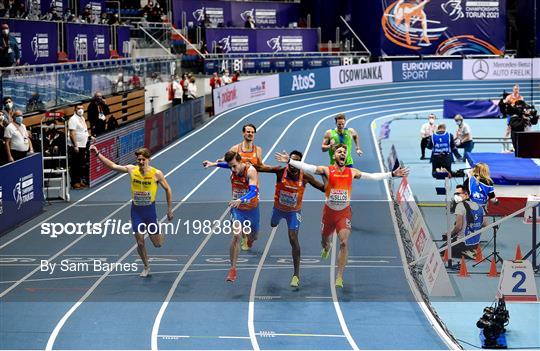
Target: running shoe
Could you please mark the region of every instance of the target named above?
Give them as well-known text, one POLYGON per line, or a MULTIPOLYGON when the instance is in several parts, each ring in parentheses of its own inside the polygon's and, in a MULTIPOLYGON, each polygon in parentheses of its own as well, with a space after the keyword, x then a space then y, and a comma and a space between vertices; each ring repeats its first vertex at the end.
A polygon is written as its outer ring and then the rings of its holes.
POLYGON ((343 281, 342 277, 337 277, 335 283, 335 287, 338 288, 343 288, 343 281))
POLYGON ((292 278, 291 283, 290 281, 290 286, 296 288, 299 286, 299 280, 298 276, 294 275, 292 278))
POLYGON ((146 278, 147 277, 150 275, 150 268, 148 267, 144 267, 143 271, 140 273, 140 277, 146 278))
POLYGON ((229 282, 234 282, 236 280, 237 276, 237 269, 234 267, 232 267, 229 271, 228 276, 227 274, 226 280, 229 282))
POLYGON ((329 255, 330 255, 331 247, 330 245, 328 248, 328 249, 323 248, 321 252, 321 255, 322 259, 328 259, 329 255))

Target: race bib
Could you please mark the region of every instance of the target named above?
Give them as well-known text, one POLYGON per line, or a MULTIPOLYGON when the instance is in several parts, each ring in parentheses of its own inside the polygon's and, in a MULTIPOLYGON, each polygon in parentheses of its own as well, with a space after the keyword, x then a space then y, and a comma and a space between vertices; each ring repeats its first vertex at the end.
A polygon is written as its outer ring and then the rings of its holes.
POLYGON ((151 196, 150 192, 134 192, 133 197, 133 203, 138 206, 146 206, 151 205, 151 196))
POLYGON ((348 192, 347 190, 339 189, 331 189, 330 193, 328 198, 330 203, 338 205, 346 204, 348 201, 348 192))
POLYGON ((281 189, 279 196, 279 202, 281 205, 293 208, 296 207, 297 201, 297 193, 289 192, 282 190, 281 189))

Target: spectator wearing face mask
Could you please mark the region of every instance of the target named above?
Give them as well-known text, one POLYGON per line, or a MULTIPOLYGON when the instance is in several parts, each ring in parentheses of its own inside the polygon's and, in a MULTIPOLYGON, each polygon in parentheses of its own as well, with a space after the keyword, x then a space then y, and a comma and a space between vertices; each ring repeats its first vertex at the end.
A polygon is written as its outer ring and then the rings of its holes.
POLYGON ((423 124, 420 130, 421 140, 420 146, 421 148, 421 155, 420 160, 424 160, 426 159, 425 155, 425 151, 431 137, 435 132, 437 128, 437 126, 435 123, 436 116, 434 114, 430 114, 428 117, 428 122, 423 124))
POLYGON ((94 97, 88 106, 88 119, 91 125, 93 135, 97 136, 105 132, 107 117, 110 113, 109 108, 104 99, 101 92, 97 91, 94 96, 94 97))
POLYGON ((454 140, 456 147, 453 151, 454 156, 460 161, 464 161, 469 153, 473 150, 474 144, 471 132, 471 128, 464 120, 462 116, 458 114, 454 117, 457 127, 456 134, 454 140), (463 158, 460 154, 457 148, 464 148, 464 153, 463 158))
POLYGON ((232 79, 229 73, 228 69, 225 69, 223 74, 222 77, 222 81, 223 85, 227 85, 232 83, 232 79))
POLYGON ((17 109, 14 114, 14 120, 5 128, 4 135, 5 148, 8 162, 12 162, 26 157, 29 153, 33 153, 33 149, 30 137, 26 127, 23 122, 23 112, 17 109))
POLYGON ((20 50, 15 37, 10 34, 9 28, 8 24, 2 24, 1 29, 2 30, 0 46, 0 67, 9 67, 19 65, 20 61, 20 50))
POLYGON ((6 126, 10 123, 6 112, 2 110, 3 111, 0 111, 0 160, 0 166, 4 165, 7 161, 7 154, 6 152, 4 138, 3 138, 6 126))
POLYGON ((197 87, 195 83, 195 78, 193 77, 191 78, 190 78, 187 91, 187 99, 190 100, 196 99, 198 97, 197 92, 197 87))
POLYGON ((68 125, 69 135, 68 142, 70 161, 70 169, 71 185, 73 189, 77 189, 86 188, 87 186, 82 183, 83 174, 82 170, 84 169, 86 163, 87 145, 89 135, 85 118, 84 117, 84 107, 81 105, 77 105, 75 109, 75 113, 68 121, 68 125))
POLYGON ((4 110, 6 113, 7 118, 8 116, 8 121, 11 122, 13 118, 14 108, 14 104, 12 98, 8 96, 7 96, 3 98, 3 104, 4 110))

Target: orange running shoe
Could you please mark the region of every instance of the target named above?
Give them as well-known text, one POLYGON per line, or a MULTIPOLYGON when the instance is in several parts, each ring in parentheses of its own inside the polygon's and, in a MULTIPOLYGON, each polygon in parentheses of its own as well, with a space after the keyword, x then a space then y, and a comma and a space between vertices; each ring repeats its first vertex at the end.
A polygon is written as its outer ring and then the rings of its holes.
POLYGON ((229 271, 229 272, 226 279, 229 282, 234 282, 236 280, 237 276, 237 271, 236 267, 232 267, 229 271))

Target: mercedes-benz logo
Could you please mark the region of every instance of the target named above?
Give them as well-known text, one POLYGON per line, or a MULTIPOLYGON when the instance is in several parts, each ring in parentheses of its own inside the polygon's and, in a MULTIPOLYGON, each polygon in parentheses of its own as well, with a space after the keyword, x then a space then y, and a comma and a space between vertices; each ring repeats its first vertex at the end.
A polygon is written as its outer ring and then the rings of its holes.
POLYGON ((481 80, 485 79, 488 75, 489 71, 489 67, 488 63, 484 60, 483 59, 479 59, 474 62, 472 68, 472 73, 474 77, 480 80, 481 80))

